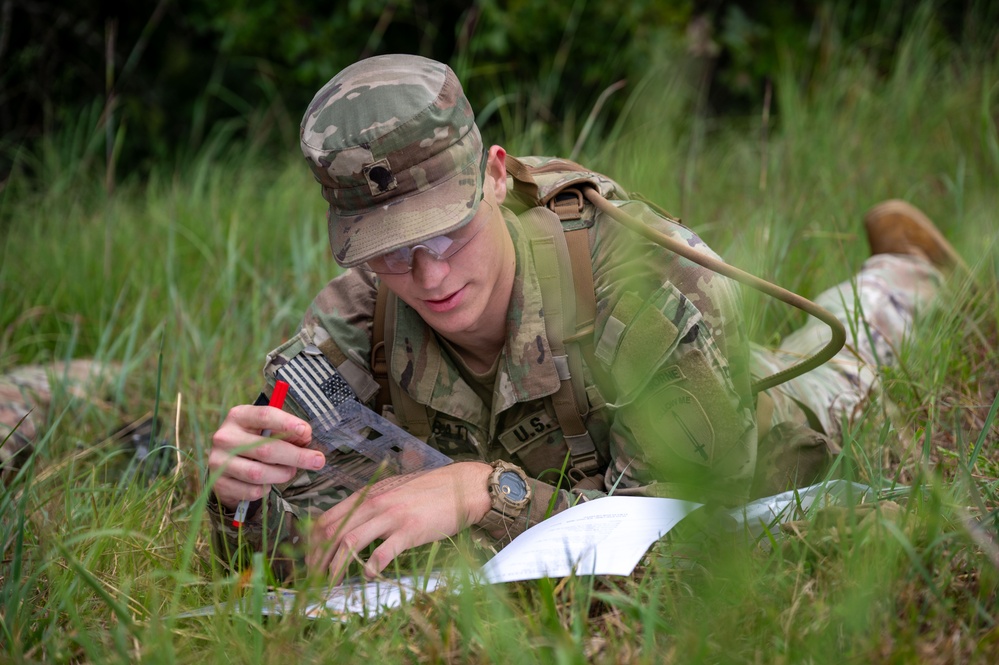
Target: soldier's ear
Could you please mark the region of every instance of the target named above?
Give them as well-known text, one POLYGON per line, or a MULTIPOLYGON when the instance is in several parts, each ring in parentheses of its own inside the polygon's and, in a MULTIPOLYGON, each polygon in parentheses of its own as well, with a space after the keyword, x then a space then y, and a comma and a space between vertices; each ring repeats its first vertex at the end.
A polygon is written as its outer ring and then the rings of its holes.
POLYGON ((493 145, 489 149, 485 174, 485 178, 491 180, 495 197, 497 203, 503 203, 507 192, 506 168, 505 164, 506 152, 504 148, 497 145, 493 145))

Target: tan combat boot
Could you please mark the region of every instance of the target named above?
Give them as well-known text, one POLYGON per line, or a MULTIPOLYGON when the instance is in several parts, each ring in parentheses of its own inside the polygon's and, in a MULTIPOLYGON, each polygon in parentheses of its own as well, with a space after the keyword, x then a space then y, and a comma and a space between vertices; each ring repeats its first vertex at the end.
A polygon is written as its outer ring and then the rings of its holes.
POLYGON ((875 205, 865 214, 864 222, 872 254, 905 254, 922 256, 946 273, 958 268, 967 273, 969 268, 932 222, 921 210, 903 200, 893 199, 875 205))

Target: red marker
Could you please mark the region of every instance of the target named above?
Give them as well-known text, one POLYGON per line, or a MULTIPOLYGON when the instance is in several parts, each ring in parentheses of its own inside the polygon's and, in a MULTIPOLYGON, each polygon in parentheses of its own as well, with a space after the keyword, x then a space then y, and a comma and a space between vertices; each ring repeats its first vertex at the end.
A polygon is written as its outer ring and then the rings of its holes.
MULTIPOLYGON (((289 388, 289 384, 283 380, 278 380, 271 395, 268 406, 277 408, 281 408, 284 402, 289 388)), ((245 520, 251 502, 248 500, 241 500, 237 506, 233 519, 232 525, 237 528, 241 527, 245 520)), ((270 437, 272 433, 271 429, 266 429, 261 432, 262 437, 270 437)))

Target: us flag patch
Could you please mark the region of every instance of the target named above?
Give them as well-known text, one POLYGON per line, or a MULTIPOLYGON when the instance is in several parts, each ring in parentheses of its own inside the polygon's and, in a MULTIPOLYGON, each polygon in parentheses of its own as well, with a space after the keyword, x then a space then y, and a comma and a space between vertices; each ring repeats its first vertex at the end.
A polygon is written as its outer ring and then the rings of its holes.
POLYGON ((316 355, 310 352, 310 346, 276 370, 277 377, 287 382, 290 386, 289 392, 295 401, 308 415, 310 420, 319 420, 348 400, 359 401, 355 393, 327 359, 315 348, 316 355))

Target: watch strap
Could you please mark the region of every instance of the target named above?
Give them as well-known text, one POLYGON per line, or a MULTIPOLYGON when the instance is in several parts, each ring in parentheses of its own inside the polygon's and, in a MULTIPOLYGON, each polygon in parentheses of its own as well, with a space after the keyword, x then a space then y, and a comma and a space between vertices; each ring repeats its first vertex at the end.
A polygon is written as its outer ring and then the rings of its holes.
POLYGON ((493 470, 488 481, 488 489, 491 500, 491 508, 477 525, 495 537, 502 537, 514 531, 518 532, 523 529, 515 529, 515 524, 520 517, 528 512, 528 508, 531 496, 531 483, 521 467, 499 460, 492 463, 493 470), (526 498, 521 502, 511 502, 503 495, 497 491, 499 476, 505 472, 512 472, 518 475, 523 482, 526 489, 526 498))

